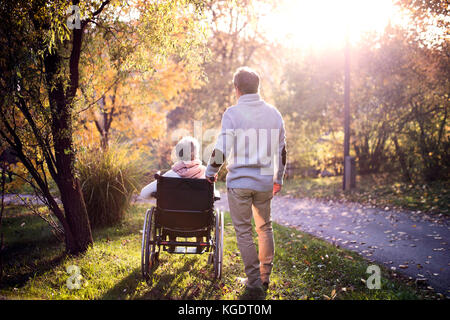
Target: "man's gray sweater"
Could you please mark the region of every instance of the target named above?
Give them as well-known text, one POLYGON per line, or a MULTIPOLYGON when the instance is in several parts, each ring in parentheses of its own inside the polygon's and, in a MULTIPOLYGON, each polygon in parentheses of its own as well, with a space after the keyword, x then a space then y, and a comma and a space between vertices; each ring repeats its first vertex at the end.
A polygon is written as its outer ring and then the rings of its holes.
POLYGON ((286 162, 285 133, 284 123, 281 114, 275 107, 268 104, 260 98, 259 94, 244 94, 238 100, 237 105, 228 108, 223 115, 221 132, 218 137, 214 151, 209 160, 206 172, 206 177, 212 177, 219 171, 225 160, 228 160, 227 188, 242 188, 260 191, 267 191, 272 190, 274 182, 282 185, 286 162))

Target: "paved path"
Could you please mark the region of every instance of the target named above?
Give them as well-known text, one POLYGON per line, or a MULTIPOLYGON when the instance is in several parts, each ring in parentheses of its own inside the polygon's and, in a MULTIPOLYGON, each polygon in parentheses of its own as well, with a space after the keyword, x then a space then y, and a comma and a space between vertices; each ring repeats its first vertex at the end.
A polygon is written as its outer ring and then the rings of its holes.
MULTIPOLYGON (((272 215, 275 222, 301 230, 340 246, 358 252, 365 257, 416 279, 426 279, 420 281, 446 296, 450 296, 450 218, 445 216, 430 215, 412 212, 386 210, 371 208, 355 203, 342 203, 330 202, 308 199, 299 199, 286 196, 276 196, 272 203, 272 215)), ((224 210, 228 210, 226 194, 222 194, 222 199, 216 202, 216 206, 224 210)))
MULTIPOLYGON (((29 205, 44 205, 44 203, 38 198, 35 195, 23 194, 18 195, 14 194, 5 194, 4 199, 5 206, 6 205, 24 205, 26 201, 29 205)), ((61 203, 59 199, 56 199, 57 203, 61 203)))

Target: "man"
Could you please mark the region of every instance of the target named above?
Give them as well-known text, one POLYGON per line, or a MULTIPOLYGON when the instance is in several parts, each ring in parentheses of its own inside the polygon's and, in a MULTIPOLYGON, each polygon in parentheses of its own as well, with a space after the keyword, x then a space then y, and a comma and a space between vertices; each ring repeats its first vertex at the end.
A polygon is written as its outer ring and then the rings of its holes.
POLYGON ((209 160, 205 175, 210 182, 214 182, 223 163, 228 159, 227 192, 231 218, 236 232, 237 242, 241 255, 247 277, 246 294, 257 295, 268 289, 274 256, 274 242, 271 218, 271 198, 281 190, 286 162, 285 134, 284 123, 281 115, 278 110, 261 99, 259 95, 259 86, 260 78, 255 71, 247 67, 237 69, 233 80, 237 99, 237 104, 227 109, 222 118, 222 128, 214 150, 209 160), (254 218, 258 236, 259 256, 256 250, 252 235, 252 213, 254 218))

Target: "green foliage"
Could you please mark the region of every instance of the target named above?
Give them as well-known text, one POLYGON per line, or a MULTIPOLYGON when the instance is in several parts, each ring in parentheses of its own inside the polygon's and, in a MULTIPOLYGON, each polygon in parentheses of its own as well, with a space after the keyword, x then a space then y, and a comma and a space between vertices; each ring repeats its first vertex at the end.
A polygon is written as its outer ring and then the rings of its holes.
POLYGON ((83 151, 79 156, 77 167, 90 222, 92 228, 110 226, 118 223, 122 220, 129 205, 133 192, 139 187, 139 183, 142 179, 144 171, 138 157, 131 155, 129 149, 123 145, 113 144, 106 150, 93 149, 83 151))

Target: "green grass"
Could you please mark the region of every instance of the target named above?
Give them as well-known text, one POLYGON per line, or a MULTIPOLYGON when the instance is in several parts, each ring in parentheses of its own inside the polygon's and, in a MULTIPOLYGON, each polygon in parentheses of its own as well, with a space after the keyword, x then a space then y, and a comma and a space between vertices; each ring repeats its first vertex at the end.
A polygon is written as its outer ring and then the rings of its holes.
POLYGON ((450 181, 440 181, 429 184, 412 184, 401 182, 397 179, 386 174, 380 174, 378 175, 371 175, 357 176, 356 186, 355 190, 344 192, 342 190, 342 176, 322 178, 316 178, 302 179, 298 178, 286 181, 280 194, 303 198, 316 198, 328 200, 357 202, 381 208, 398 209, 405 209, 424 212, 449 214, 450 192, 450 181))
MULTIPOLYGON (((224 275, 221 281, 212 281, 213 269, 207 262, 207 255, 172 255, 162 252, 160 265, 155 274, 151 286, 142 280, 140 270, 141 230, 146 207, 134 204, 130 209, 124 221, 119 226, 94 231, 94 246, 83 255, 77 257, 63 256, 63 245, 56 242, 43 221, 18 207, 8 208, 4 221, 5 244, 4 259, 5 266, 4 277, 0 285, 0 298, 13 299, 232 299, 238 299, 245 289, 236 281, 236 277, 245 277, 229 215, 225 215, 224 275), (82 276, 81 289, 71 290, 66 286, 70 275, 66 269, 72 265, 79 266, 82 276)), ((396 277, 382 267, 382 290, 368 290, 361 279, 367 279, 366 269, 370 263, 355 253, 337 247, 294 229, 274 224, 276 251, 271 284, 266 299, 411 299, 434 298, 432 294, 425 291, 417 291, 414 286, 396 277)))

